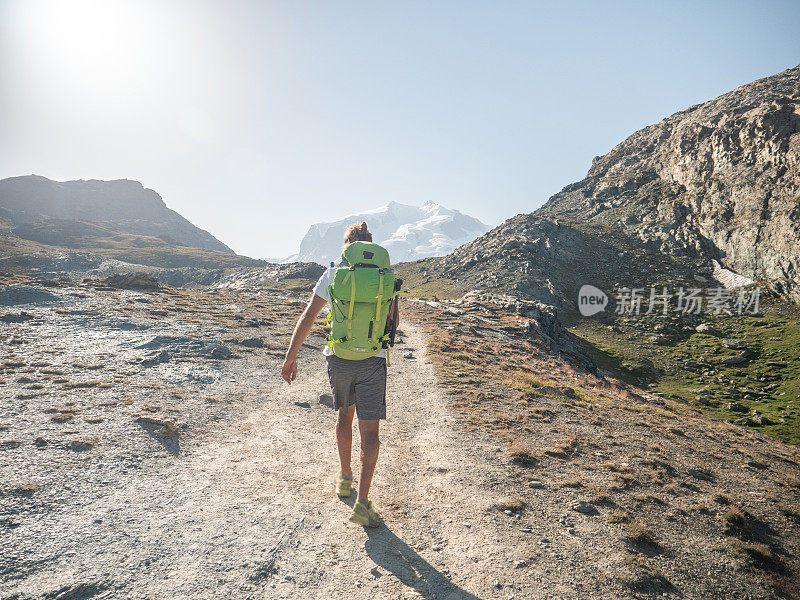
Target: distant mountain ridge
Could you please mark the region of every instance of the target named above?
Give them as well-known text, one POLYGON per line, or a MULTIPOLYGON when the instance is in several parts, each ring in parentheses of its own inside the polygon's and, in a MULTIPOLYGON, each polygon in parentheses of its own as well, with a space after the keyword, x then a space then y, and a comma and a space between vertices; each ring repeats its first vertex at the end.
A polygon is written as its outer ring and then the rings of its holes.
POLYGON ((99 180, 53 181, 42 176, 30 175, 0 180, 0 254, 6 269, 24 270, 27 265, 40 264, 43 256, 82 255, 151 267, 220 269, 229 267, 264 266, 266 262, 239 255, 208 232, 197 227, 175 211, 168 208, 160 195, 136 181, 126 180, 103 181, 99 180))
POLYGON ((76 221, 100 225, 122 233, 160 238, 167 243, 229 253, 234 251, 206 231, 195 226, 182 216, 167 207, 160 195, 135 180, 81 180, 58 182, 36 175, 0 179, 0 216, 11 223, 19 237, 51 244, 59 244, 50 224, 63 231, 68 222, 81 231, 86 231, 87 227, 77 227, 76 221))
POLYGON ((430 201, 419 207, 392 202, 387 205, 373 210, 352 214, 334 221, 312 224, 302 241, 299 252, 283 262, 306 261, 327 265, 341 255, 343 233, 346 226, 355 222, 366 221, 375 241, 387 248, 393 262, 401 262, 448 254, 460 246, 487 232, 490 228, 480 221, 457 210, 449 209, 430 201))

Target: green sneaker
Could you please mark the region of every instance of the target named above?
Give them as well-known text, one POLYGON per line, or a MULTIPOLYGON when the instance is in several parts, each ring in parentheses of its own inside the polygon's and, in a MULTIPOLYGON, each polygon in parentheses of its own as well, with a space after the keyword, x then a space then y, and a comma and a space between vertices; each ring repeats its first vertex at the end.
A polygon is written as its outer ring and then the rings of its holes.
POLYGON ((340 471, 335 477, 334 480, 336 494, 340 497, 345 498, 351 496, 351 487, 353 480, 352 474, 348 476, 343 476, 340 471))
POLYGON ((366 527, 378 527, 383 524, 383 521, 379 514, 373 509, 371 501, 364 502, 359 500, 355 504, 353 508, 353 512, 349 519, 350 522, 356 523, 366 527))

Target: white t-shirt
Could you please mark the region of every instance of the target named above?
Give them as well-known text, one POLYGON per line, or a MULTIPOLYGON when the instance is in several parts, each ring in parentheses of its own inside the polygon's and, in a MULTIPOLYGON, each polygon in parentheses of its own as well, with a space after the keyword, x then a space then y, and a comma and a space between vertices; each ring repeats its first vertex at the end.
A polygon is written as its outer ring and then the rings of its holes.
MULTIPOLYGON (((314 294, 327 301, 329 311, 331 301, 328 287, 329 288, 334 271, 337 266, 341 264, 341 258, 335 264, 333 263, 326 269, 320 277, 313 290, 314 294)), ((334 354, 332 348, 326 344, 323 350, 323 355, 328 356, 334 354)), ((374 356, 386 358, 386 349, 382 349, 374 356)))

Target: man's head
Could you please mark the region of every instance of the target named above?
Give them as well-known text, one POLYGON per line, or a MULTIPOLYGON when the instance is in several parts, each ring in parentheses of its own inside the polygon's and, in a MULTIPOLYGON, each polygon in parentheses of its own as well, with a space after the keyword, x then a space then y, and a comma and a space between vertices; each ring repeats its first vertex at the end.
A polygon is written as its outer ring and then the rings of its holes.
POLYGON ((373 242, 372 234, 368 231, 368 227, 366 222, 352 224, 347 227, 344 234, 344 246, 357 241, 373 242))

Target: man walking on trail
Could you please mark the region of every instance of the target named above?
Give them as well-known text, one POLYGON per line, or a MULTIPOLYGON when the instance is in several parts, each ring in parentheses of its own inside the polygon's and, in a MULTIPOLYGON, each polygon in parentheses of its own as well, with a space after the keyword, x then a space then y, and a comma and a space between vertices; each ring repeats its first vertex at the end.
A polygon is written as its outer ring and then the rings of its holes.
POLYGON ((387 320, 396 327, 398 319, 395 278, 389 267, 389 256, 385 249, 373 243, 366 222, 348 226, 345 232, 342 258, 337 265, 332 264, 318 280, 311 297, 294 330, 281 371, 283 379, 290 384, 297 378, 297 356, 319 313, 326 305, 330 306, 328 343, 323 352, 326 358, 328 375, 337 413, 336 439, 341 469, 333 479, 338 497, 350 497, 353 480, 351 465, 353 418, 357 414, 361 441, 360 469, 356 502, 349 520, 367 527, 378 527, 383 521, 373 507, 368 495, 379 451, 379 422, 386 417, 387 347, 389 343, 387 320))

